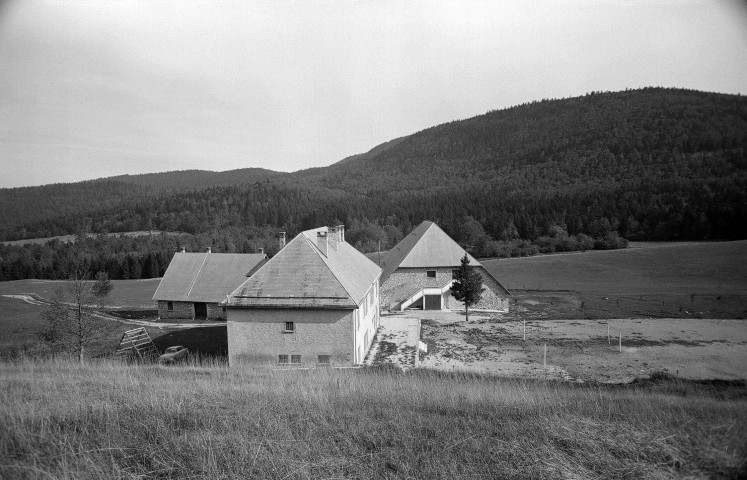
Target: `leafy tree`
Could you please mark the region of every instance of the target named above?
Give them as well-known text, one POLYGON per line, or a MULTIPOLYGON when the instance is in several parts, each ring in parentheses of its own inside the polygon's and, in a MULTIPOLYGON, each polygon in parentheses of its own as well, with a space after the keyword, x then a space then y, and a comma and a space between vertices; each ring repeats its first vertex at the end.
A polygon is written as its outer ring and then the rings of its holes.
POLYGON ((85 348, 105 332, 105 321, 95 316, 95 311, 104 307, 107 297, 113 288, 106 274, 102 272, 98 273, 96 282, 90 280, 90 274, 85 269, 77 268, 70 273, 68 281, 56 291, 51 302, 41 315, 47 323, 47 328, 40 333, 40 337, 56 351, 63 351, 72 350, 77 353, 79 361, 83 363, 85 348))
POLYGON ((455 271, 454 278, 451 289, 451 295, 459 301, 463 302, 465 306, 465 320, 469 321, 469 307, 475 304, 479 301, 484 290, 482 286, 482 278, 479 272, 472 267, 466 253, 461 260, 461 266, 455 271))

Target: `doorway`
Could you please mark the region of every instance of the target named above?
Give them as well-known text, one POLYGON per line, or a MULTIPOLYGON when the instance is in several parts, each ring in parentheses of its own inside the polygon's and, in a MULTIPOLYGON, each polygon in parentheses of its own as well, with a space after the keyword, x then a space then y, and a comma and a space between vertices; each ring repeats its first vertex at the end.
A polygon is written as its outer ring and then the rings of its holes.
POLYGON ((207 317, 207 307, 206 303, 202 302, 195 302, 194 305, 195 318, 198 319, 206 319, 207 317))

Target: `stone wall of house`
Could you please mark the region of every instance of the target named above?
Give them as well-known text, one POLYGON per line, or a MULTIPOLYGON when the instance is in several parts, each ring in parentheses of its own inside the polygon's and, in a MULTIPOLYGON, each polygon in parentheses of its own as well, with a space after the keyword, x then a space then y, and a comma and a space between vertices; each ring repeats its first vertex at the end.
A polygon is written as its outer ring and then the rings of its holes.
POLYGON ((355 356, 354 361, 359 364, 363 363, 380 323, 379 313, 378 280, 370 286, 366 295, 358 306, 358 310, 354 314, 353 321, 354 319, 355 356))
POLYGON ((223 307, 218 303, 207 303, 207 320, 226 320, 227 316, 226 312, 223 307))
MULTIPOLYGON (((505 294, 504 291, 495 279, 486 272, 484 267, 474 267, 482 274, 484 291, 479 302, 471 307, 471 310, 487 310, 501 312, 508 312, 510 297, 505 294)), ((454 310, 464 310, 464 303, 457 300, 449 294, 449 300, 447 308, 454 310)))
POLYGON ((399 269, 392 273, 380 288, 380 297, 382 310, 389 310, 394 308, 413 293, 418 290, 424 288, 440 288, 444 286, 452 280, 452 271, 457 267, 441 267, 439 268, 406 268, 399 269), (427 277, 427 270, 436 270, 436 277, 427 277))
POLYGON ((158 308, 159 318, 164 319, 194 319, 194 307, 192 302, 183 302, 177 301, 171 302, 173 305, 173 310, 168 310, 168 302, 158 300, 158 308))
POLYGON ((263 309, 250 309, 228 308, 227 328, 229 365, 250 364, 278 365, 279 355, 301 355, 301 366, 312 367, 318 365, 318 355, 329 355, 331 365, 344 366, 352 366, 355 360, 353 336, 356 310, 263 309), (294 333, 285 333, 285 322, 294 322, 295 329, 294 333))
MULTIPOLYGON (((419 289, 431 287, 442 287, 452 280, 452 272, 458 267, 442 267, 440 268, 425 268, 399 269, 391 274, 381 287, 380 297, 382 310, 389 310, 398 306, 406 298, 398 298, 404 295, 410 295, 419 289), (427 270, 436 270, 436 278, 427 277, 427 270)), ((484 290, 481 300, 471 308, 481 310, 489 310, 503 312, 508 312, 509 306, 509 298, 499 284, 485 271, 484 267, 475 267, 482 274, 484 290)), ((448 291, 443 294, 443 308, 453 310, 464 310, 463 302, 457 301, 448 291)))

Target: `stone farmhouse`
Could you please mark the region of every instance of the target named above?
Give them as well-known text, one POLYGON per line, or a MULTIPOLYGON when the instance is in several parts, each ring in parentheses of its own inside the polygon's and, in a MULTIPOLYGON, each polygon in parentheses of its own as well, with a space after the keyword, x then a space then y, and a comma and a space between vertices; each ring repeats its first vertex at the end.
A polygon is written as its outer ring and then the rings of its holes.
POLYGON ((242 284, 252 272, 266 260, 265 254, 242 254, 212 253, 209 248, 206 253, 177 252, 172 259, 153 297, 158 303, 159 317, 163 319, 198 319, 221 320, 226 318, 225 307, 219 304, 238 286, 242 284))
MULTIPOLYGON (((393 248, 382 256, 381 265, 383 271, 381 277, 381 310, 400 311, 409 308, 418 308, 428 310, 463 310, 464 305, 451 296, 450 288, 453 280, 453 271, 460 266, 461 260, 466 252, 435 223, 425 220, 393 248)), ((484 290, 481 300, 472 308, 479 310, 498 312, 507 312, 509 308, 509 299, 511 295, 484 267, 479 261, 467 254, 471 266, 475 267, 482 276, 484 290)))
POLYGON ((350 366, 362 364, 379 326, 379 279, 382 269, 345 241, 344 230, 342 226, 334 228, 322 227, 300 233, 232 293, 226 301, 229 364, 253 363, 304 366, 330 365, 335 366, 350 366))

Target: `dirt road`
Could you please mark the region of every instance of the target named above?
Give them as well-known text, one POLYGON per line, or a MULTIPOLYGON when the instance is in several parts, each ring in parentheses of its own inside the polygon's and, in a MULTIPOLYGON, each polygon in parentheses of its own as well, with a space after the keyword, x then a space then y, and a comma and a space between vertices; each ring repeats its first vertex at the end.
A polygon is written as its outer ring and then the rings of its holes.
MULTIPOLYGON (((124 324, 133 325, 161 329, 182 329, 198 327, 225 327, 225 323, 221 322, 199 323, 172 323, 156 322, 132 319, 126 319, 117 317, 100 312, 95 312, 93 315, 98 318, 110 321, 118 322, 124 324)), ((45 306, 50 303, 30 295, 16 294, 11 295, 1 295, 4 297, 17 299, 33 305, 45 306)))

